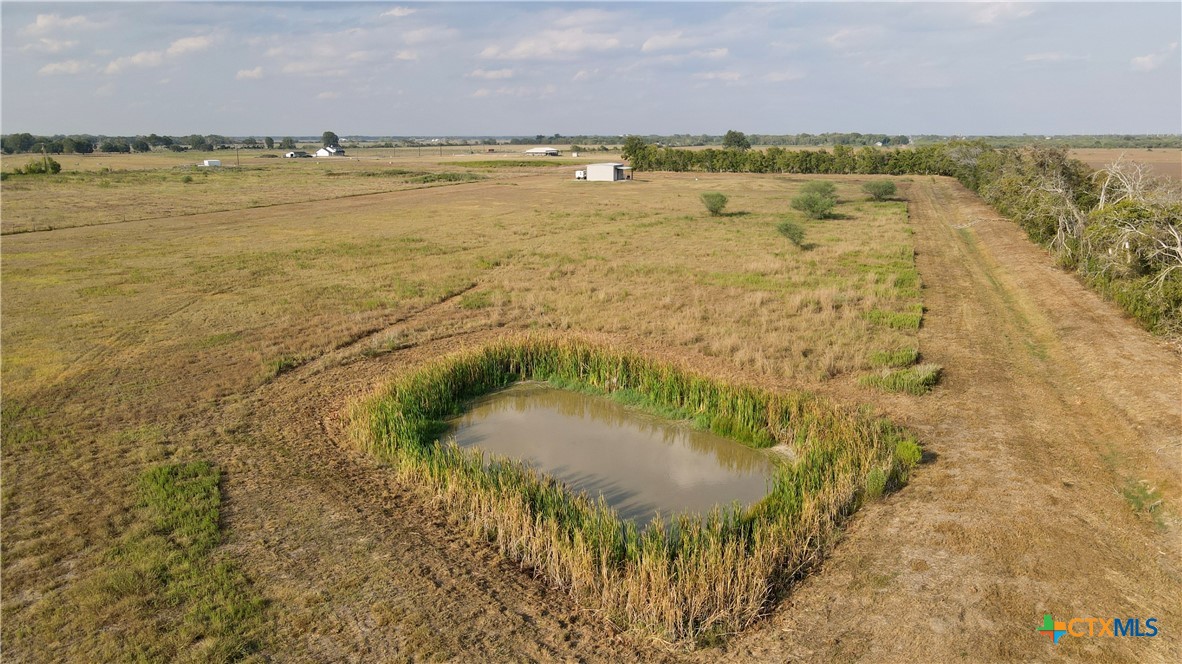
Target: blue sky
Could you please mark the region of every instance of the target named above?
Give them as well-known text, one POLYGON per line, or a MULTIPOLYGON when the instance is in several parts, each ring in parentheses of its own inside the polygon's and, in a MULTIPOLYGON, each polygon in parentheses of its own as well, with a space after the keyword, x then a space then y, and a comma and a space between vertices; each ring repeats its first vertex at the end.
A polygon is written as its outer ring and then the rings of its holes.
POLYGON ((463 135, 675 133, 788 133, 838 131, 957 134, 1182 133, 1182 3, 1018 3, 499 3, 29 3, 3 2, 0 122, 2 132, 135 134, 316 135, 328 128, 342 135, 463 135))

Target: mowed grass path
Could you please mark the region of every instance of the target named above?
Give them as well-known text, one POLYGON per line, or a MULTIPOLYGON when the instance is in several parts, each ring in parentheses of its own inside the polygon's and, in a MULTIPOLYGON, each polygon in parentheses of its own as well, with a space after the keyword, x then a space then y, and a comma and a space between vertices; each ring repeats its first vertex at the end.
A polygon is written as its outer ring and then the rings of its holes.
MULTIPOLYGON (((769 176, 648 176, 631 183, 577 183, 557 174, 531 174, 438 188, 159 220, 5 236, 2 248, 4 425, 3 456, 3 638, 6 652, 85 659, 84 641, 59 639, 62 630, 86 633, 108 628, 97 613, 80 610, 79 583, 119 564, 110 551, 135 524, 136 478, 146 468, 162 462, 209 460, 214 440, 239 440, 230 414, 258 386, 287 370, 447 300, 465 310, 469 330, 565 330, 669 351, 731 376, 804 387, 841 380, 853 388, 874 354, 917 346, 915 328, 885 326, 883 313, 910 314, 920 303, 905 204, 864 202, 857 179, 839 180, 839 218, 807 222, 790 211, 787 202, 804 180, 769 176), (728 193, 730 217, 710 218, 697 198, 705 190, 728 193), (790 244, 775 228, 788 217, 806 228, 805 250, 790 244)), ((377 333, 359 353, 414 346, 414 333, 393 338, 377 333)), ((118 628, 142 636, 157 624, 147 616, 139 623, 123 619, 118 628)), ((134 185, 144 197, 161 195, 150 176, 134 185)))

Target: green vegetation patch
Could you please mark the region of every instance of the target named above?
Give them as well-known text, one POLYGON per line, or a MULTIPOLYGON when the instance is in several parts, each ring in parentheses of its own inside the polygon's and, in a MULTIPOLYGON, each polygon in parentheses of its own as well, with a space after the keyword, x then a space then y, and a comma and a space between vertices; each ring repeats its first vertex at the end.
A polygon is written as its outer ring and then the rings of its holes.
POLYGON ((170 661, 183 655, 196 661, 233 661, 243 659, 258 650, 264 604, 235 565, 215 555, 221 540, 219 527, 220 473, 206 461, 156 466, 141 475, 138 485, 140 517, 111 554, 114 563, 97 580, 96 598, 110 612, 131 611, 140 616, 148 616, 153 625, 152 634, 129 633, 117 643, 123 655, 116 659, 131 661, 170 661))
POLYGON ((862 376, 859 381, 863 386, 874 387, 888 391, 905 392, 916 395, 926 394, 938 383, 943 368, 939 364, 925 363, 911 367, 900 369, 885 368, 880 372, 862 376))
POLYGON ((724 384, 639 356, 579 342, 528 338, 501 342, 445 358, 401 378, 352 409, 353 431, 360 446, 392 464, 402 476, 433 489, 474 537, 487 540, 507 556, 532 569, 620 627, 685 645, 710 644, 751 624, 781 594, 797 572, 816 562, 833 542, 838 525, 867 497, 902 485, 919 459, 917 443, 903 430, 882 419, 844 409, 807 392, 774 393, 752 387, 724 384), (756 505, 717 508, 707 515, 680 515, 667 522, 656 520, 642 531, 599 500, 568 492, 554 479, 510 458, 492 457, 438 442, 449 418, 459 415, 471 399, 519 380, 535 380, 612 397, 656 414, 683 418, 754 447, 783 446, 792 452, 777 467, 768 495, 756 505))
POLYGON ((917 362, 919 358, 919 352, 917 348, 911 347, 884 351, 879 351, 872 353, 869 359, 871 366, 876 367, 902 368, 911 366, 917 362))
POLYGON ((906 312, 894 312, 874 309, 867 312, 863 315, 869 322, 895 329, 919 329, 924 311, 922 305, 911 305, 906 312))

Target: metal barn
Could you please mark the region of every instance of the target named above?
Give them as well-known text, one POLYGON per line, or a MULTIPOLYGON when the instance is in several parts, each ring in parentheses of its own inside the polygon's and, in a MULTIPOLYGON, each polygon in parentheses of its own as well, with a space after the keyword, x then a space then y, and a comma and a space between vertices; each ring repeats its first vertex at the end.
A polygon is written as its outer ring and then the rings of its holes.
POLYGON ((586 171, 586 179, 590 181, 622 181, 631 179, 631 168, 622 163, 609 162, 588 165, 586 171))

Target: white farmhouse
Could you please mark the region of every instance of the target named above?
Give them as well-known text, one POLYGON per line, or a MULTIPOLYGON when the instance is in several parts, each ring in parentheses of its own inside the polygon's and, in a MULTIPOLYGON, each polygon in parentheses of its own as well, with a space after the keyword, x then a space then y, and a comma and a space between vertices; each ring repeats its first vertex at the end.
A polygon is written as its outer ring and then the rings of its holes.
POLYGON ((560 153, 558 149, 551 147, 536 147, 524 151, 524 154, 528 156, 558 156, 560 153))
POLYGON ((320 157, 344 156, 345 152, 343 149, 337 146, 326 146, 316 151, 315 156, 320 157))

